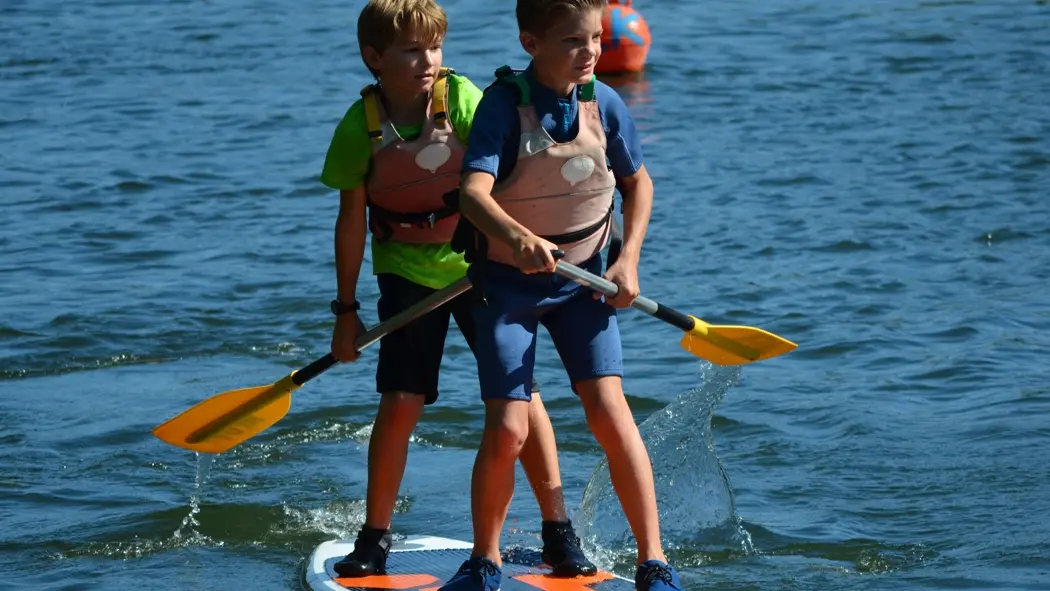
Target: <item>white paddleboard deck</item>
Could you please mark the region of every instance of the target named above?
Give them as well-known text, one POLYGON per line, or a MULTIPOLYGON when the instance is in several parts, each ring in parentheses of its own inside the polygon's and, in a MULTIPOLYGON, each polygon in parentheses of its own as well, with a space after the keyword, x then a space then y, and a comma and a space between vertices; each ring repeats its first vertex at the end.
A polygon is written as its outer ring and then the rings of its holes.
MULTIPOLYGON (((380 589, 394 589, 414 591, 437 591, 459 568, 470 555, 472 544, 458 540, 429 536, 410 536, 394 543, 387 560, 387 575, 358 578, 340 578, 331 567, 353 550, 354 540, 334 540, 324 542, 317 547, 309 559, 306 569, 306 585, 312 591, 364 591, 380 589)), ((532 560, 524 553, 520 556, 504 557, 501 591, 629 591, 634 589, 633 581, 602 571, 591 577, 561 578, 550 576, 550 568, 541 563, 538 551, 532 560)))

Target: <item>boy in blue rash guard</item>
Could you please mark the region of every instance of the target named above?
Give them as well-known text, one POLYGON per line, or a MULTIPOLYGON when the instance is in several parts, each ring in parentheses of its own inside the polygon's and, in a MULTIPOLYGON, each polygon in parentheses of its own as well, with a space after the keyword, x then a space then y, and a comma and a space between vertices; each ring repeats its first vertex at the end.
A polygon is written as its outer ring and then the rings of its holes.
POLYGON ((503 67, 478 105, 463 166, 460 207, 463 218, 453 244, 466 249, 472 282, 486 302, 473 310, 477 328, 477 360, 482 397, 486 405, 486 423, 472 478, 473 553, 441 590, 498 590, 502 576, 499 538, 514 490, 514 466, 528 433, 528 400, 535 359, 536 331, 541 323, 547 328, 585 411, 588 424, 607 456, 612 480, 638 545, 636 588, 642 591, 681 590, 677 574, 662 551, 652 466, 622 389, 622 353, 615 308, 627 307, 639 293, 637 267, 652 205, 653 185, 642 163, 642 151, 629 111, 614 90, 592 78, 601 49, 603 0, 517 0, 521 45, 534 59, 521 75, 503 67), (552 273, 556 264, 551 251, 564 250, 565 260, 600 275, 603 249, 610 235, 614 191, 618 185, 624 198, 624 233, 621 254, 604 275, 619 286, 619 296, 605 301, 586 288, 552 273))
MULTIPOLYGON (((370 0, 362 7, 356 28, 361 59, 375 77, 336 127, 325 160, 322 182, 340 193, 335 235, 337 298, 332 307, 337 316, 332 337, 332 354, 346 362, 357 360, 356 339, 363 332, 355 296, 369 229, 372 235, 372 265, 380 293, 376 311, 384 321, 464 276, 468 268, 463 255, 452 250, 450 242, 457 221, 442 204, 442 196, 459 185, 463 150, 482 93, 470 80, 443 66, 443 41, 449 24, 445 12, 434 0, 370 0)), ((450 318, 454 317, 471 351, 477 350, 470 296, 461 296, 385 337, 380 342, 375 386, 380 398, 369 445, 365 520, 350 553, 332 567, 341 577, 365 577, 384 574, 392 540, 390 528, 409 453, 410 437, 424 409, 439 399, 439 376, 450 318)), ((584 556, 571 523, 566 518, 554 431, 534 384, 529 438, 520 459, 539 503, 544 560, 560 577, 593 574, 597 568, 584 556)))

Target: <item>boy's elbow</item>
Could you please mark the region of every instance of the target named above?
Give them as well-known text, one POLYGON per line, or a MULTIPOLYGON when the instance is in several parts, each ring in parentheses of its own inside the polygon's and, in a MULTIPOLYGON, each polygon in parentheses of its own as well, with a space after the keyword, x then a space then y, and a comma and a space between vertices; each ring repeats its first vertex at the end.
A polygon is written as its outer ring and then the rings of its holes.
POLYGON ((485 195, 490 193, 493 185, 491 181, 487 182, 485 173, 469 172, 464 177, 461 183, 459 201, 460 209, 464 210, 465 208, 472 209, 483 199, 485 195))
POLYGON ((617 184, 618 188, 625 199, 642 192, 651 194, 653 189, 653 183, 643 163, 632 175, 619 178, 617 184))

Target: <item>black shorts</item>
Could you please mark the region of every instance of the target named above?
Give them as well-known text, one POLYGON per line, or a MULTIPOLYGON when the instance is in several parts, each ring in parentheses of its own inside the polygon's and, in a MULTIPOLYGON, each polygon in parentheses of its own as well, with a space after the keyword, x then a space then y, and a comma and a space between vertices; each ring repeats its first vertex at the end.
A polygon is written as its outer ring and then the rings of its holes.
MULTIPOLYGON (((472 310, 474 299, 469 291, 381 339, 379 346, 379 357, 376 374, 376 388, 379 393, 398 391, 425 396, 424 404, 433 404, 438 398, 439 375, 450 319, 454 318, 469 347, 474 351, 476 330, 472 310)), ((435 290, 415 283, 396 274, 378 274, 377 279, 380 295, 377 306, 379 321, 384 321, 432 294, 435 290)), ((538 392, 538 385, 533 381, 533 392, 538 392)))

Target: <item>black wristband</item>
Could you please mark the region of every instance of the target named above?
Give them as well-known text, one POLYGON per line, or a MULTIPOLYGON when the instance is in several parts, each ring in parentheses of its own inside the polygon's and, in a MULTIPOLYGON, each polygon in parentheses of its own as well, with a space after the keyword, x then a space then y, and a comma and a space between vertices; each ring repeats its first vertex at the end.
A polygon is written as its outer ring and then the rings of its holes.
POLYGON ((337 316, 357 311, 361 308, 359 300, 348 304, 341 302, 337 299, 331 301, 331 310, 333 314, 337 316))

